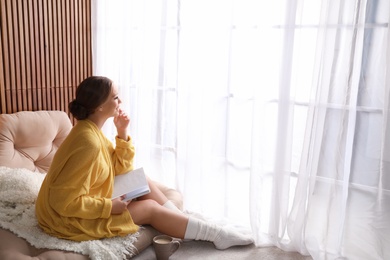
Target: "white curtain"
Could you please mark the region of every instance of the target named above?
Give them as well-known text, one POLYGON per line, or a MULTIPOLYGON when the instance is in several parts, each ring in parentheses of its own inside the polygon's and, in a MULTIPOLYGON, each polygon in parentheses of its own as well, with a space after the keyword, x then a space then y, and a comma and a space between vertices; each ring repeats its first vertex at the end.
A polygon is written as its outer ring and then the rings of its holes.
MULTIPOLYGON (((389 106, 390 67, 389 0, 275 0, 271 1, 251 0, 143 0, 93 0, 92 22, 94 74, 107 76, 113 79, 119 87, 124 109, 130 114, 132 120, 130 132, 137 150, 136 165, 145 167, 151 177, 183 192, 185 210, 195 211, 215 218, 226 219, 252 229, 257 246, 275 245, 286 251, 297 251, 317 259, 390 259, 390 121, 389 106)), ((111 137, 115 134, 108 123, 103 130, 111 137)))

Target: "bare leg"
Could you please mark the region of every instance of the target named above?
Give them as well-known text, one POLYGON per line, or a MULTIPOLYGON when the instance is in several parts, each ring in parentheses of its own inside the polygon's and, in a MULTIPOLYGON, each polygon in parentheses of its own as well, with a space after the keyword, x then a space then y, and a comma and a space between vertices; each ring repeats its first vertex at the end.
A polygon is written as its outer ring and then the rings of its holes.
POLYGON ((166 196, 154 182, 148 177, 147 178, 148 182, 151 192, 148 194, 140 197, 138 200, 146 200, 150 199, 155 201, 164 207, 177 212, 178 213, 182 213, 182 212, 173 202, 169 200, 166 196))
POLYGON ((234 230, 229 228, 225 228, 216 224, 210 223, 194 218, 188 217, 183 214, 175 212, 160 205, 155 200, 143 200, 139 201, 133 201, 128 205, 128 209, 135 223, 139 225, 148 224, 154 227, 158 231, 176 238, 201 240, 213 242, 217 249, 224 249, 238 245, 245 245, 253 243, 252 237, 248 235, 242 234, 238 230, 234 230))
POLYGON ((139 199, 144 200, 150 199, 155 201, 161 205, 164 205, 168 200, 168 199, 164 194, 155 184, 148 176, 147 178, 149 186, 149 187, 151 191, 150 193, 139 198, 139 199))
POLYGON ((184 238, 188 222, 188 217, 184 215, 168 209, 158 204, 155 200, 150 199, 146 200, 133 201, 128 205, 128 209, 132 217, 135 224, 142 225, 148 224, 152 226, 157 230, 162 233, 178 238, 184 238))

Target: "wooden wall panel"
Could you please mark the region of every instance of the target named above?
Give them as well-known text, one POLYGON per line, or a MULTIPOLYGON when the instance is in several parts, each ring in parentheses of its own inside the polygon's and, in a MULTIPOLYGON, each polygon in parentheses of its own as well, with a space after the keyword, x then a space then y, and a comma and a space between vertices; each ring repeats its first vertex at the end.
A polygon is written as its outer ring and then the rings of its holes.
POLYGON ((11 113, 19 111, 56 110, 68 111, 67 105, 74 97, 76 87, 84 79, 92 74, 91 33, 91 0, 0 0, 0 96, 0 113, 11 113))

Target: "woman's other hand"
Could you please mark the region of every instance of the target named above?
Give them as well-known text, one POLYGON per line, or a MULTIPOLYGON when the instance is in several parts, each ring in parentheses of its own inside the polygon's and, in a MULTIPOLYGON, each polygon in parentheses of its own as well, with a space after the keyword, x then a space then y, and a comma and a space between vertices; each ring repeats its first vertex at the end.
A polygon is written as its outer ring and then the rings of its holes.
POLYGON ((112 201, 112 206, 111 213, 112 215, 121 214, 126 210, 128 205, 131 201, 132 200, 126 201, 121 200, 124 198, 117 198, 113 200, 112 201))

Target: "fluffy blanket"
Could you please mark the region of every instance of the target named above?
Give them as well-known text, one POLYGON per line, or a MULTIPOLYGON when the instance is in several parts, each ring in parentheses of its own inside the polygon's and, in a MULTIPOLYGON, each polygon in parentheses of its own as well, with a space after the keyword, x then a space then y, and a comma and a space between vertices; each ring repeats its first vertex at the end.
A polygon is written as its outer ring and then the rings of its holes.
POLYGON ((35 213, 35 202, 41 185, 44 178, 44 174, 32 172, 26 169, 13 169, 5 167, 0 167, 0 227, 9 230, 28 241, 31 245, 37 248, 42 248, 71 251, 87 255, 94 260, 121 259, 125 259, 134 255, 137 249, 132 245, 137 239, 138 233, 121 238, 121 237, 81 242, 75 242, 56 238, 48 235, 42 231, 38 225, 35 213))

